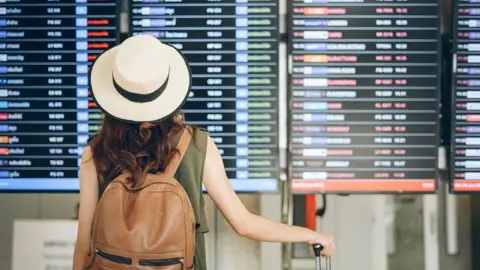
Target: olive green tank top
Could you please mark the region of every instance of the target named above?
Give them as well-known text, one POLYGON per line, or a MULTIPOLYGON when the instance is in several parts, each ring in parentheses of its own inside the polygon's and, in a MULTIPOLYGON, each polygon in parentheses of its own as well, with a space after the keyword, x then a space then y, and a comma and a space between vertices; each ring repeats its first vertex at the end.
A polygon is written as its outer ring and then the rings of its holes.
MULTIPOLYGON (((179 181, 185 190, 189 197, 193 207, 197 224, 195 244, 194 265, 194 270, 207 270, 206 257, 206 250, 204 234, 208 232, 208 227, 204 209, 204 200, 202 190, 202 183, 207 144, 208 134, 206 130, 197 127, 194 138, 191 141, 180 165, 175 175, 175 179, 179 181)), ((174 144, 177 144, 182 132, 174 137, 174 144)), ((100 184, 99 189, 99 198, 103 193, 104 189, 100 184)))

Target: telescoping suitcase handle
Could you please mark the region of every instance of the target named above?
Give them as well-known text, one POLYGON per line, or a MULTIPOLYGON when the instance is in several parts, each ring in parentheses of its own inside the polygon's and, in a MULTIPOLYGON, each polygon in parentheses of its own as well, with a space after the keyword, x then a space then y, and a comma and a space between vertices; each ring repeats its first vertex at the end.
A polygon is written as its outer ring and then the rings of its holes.
MULTIPOLYGON (((323 248, 324 247, 320 244, 315 244, 314 246, 313 244, 313 249, 315 256, 315 258, 316 270, 322 270, 321 257, 321 252, 323 248)), ((330 257, 327 257, 326 260, 326 270, 331 270, 331 262, 330 257)))

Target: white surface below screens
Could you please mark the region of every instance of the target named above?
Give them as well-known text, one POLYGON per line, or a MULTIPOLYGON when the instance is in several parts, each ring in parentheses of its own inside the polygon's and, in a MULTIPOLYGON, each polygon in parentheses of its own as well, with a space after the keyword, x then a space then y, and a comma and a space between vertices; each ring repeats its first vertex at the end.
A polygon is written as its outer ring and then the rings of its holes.
POLYGON ((12 265, 12 270, 27 270, 42 269, 71 270, 73 266, 73 258, 75 243, 77 235, 77 220, 14 220, 13 246, 12 265))

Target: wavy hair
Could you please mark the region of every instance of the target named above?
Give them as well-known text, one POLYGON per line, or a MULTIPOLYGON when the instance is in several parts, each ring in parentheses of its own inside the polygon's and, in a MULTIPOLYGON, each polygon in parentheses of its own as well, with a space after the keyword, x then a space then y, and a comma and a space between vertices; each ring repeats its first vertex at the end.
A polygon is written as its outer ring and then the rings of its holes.
POLYGON ((92 152, 92 156, 97 171, 99 184, 105 187, 116 177, 126 170, 132 174, 131 181, 136 184, 149 172, 158 170, 163 171, 166 167, 171 157, 178 152, 172 138, 187 126, 184 123, 182 114, 174 114, 173 116, 157 123, 147 123, 135 124, 123 122, 106 115, 103 120, 101 131, 89 142, 92 152))

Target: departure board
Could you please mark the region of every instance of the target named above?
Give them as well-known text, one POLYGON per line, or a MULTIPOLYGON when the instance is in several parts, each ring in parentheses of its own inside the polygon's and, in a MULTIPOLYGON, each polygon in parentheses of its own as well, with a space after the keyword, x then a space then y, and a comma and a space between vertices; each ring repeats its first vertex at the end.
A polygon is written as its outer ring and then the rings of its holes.
POLYGON ((292 0, 290 7, 289 68, 291 80, 290 88, 290 175, 292 191, 298 193, 322 192, 341 193, 359 193, 434 192, 436 188, 437 170, 439 79, 440 48, 439 41, 439 0, 395 0, 389 1, 367 0, 292 0))
POLYGON ((468 0, 456 0, 454 5, 453 46, 453 73, 452 118, 451 155, 450 173, 451 171, 451 191, 456 192, 480 192, 480 42, 480 1, 468 0))
POLYGON ((158 38, 163 42, 172 44, 185 55, 192 71, 193 77, 191 94, 183 108, 187 122, 207 129, 222 154, 227 174, 236 192, 276 192, 278 188, 278 125, 277 103, 278 71, 278 0, 180 0, 174 1, 152 0, 132 0, 132 30, 134 35, 148 33, 158 38))
POLYGON ((88 82, 89 65, 103 51, 116 44, 116 0, 21 0, 13 1, 5 0, 0 5, 0 169, 0 190, 33 191, 78 191, 78 172, 82 149, 90 132, 95 132, 99 125, 89 121, 101 117, 100 111, 91 108, 95 106, 89 97, 88 82))

